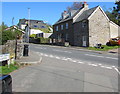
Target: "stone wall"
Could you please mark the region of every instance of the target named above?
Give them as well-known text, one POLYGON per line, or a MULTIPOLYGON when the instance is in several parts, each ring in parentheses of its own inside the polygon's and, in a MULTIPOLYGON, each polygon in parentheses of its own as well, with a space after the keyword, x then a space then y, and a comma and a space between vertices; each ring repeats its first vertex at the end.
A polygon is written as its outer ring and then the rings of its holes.
POLYGON ((83 36, 86 36, 86 46, 89 46, 89 36, 88 25, 88 21, 87 20, 83 20, 85 21, 78 22, 74 24, 74 45, 77 46, 83 46, 83 36), (82 24, 84 23, 84 28, 82 24))
MULTIPOLYGON (((8 40, 7 43, 6 42, 3 46, 2 44, 2 54, 9 53, 10 53, 10 57, 13 58, 15 57, 15 51, 16 41, 14 40, 8 40)), ((17 40, 17 59, 20 59, 23 55, 23 46, 21 40, 17 40)))
MULTIPOLYGON (((63 22, 53 26, 53 32, 56 33, 57 36, 56 35, 56 39, 59 34, 63 35, 62 36, 62 40, 65 40, 66 34, 68 34, 68 38, 69 36, 68 41, 70 44, 70 45, 74 45, 74 38, 73 33, 74 35, 73 27, 73 23, 72 25, 73 20, 69 20, 64 22, 63 22), (68 29, 66 29, 66 23, 68 23, 68 29), (63 25, 63 30, 61 30, 61 25, 63 25), (56 31, 56 26, 58 26, 58 31, 56 31)), ((57 42, 57 41, 56 40, 56 42, 57 42)))
POLYGON ((110 37, 110 28, 108 19, 107 19, 99 7, 97 10, 91 18, 90 17, 89 24, 89 46, 94 46, 99 43, 103 44, 101 45, 107 45, 105 44, 109 41, 110 37))

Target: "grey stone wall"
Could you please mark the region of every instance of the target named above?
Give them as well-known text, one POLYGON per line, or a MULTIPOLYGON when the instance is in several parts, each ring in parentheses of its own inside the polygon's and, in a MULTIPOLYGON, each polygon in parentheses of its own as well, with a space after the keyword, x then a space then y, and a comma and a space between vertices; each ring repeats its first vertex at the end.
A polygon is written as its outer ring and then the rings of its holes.
POLYGON ((109 22, 105 16, 99 8, 91 18, 90 17, 89 24, 89 46, 94 46, 99 43, 103 44, 104 45, 107 43, 110 38, 110 31, 109 22))
POLYGON ((83 45, 83 41, 82 36, 86 36, 86 46, 89 46, 89 34, 88 27, 89 29, 88 25, 88 21, 86 20, 83 21, 79 22, 78 22, 74 24, 74 45, 77 46, 83 46, 82 43, 83 45), (84 26, 85 24, 84 28, 82 25, 85 21, 85 23, 84 26))
MULTIPOLYGON (((14 40, 8 40, 6 44, 4 45, 2 45, 2 54, 9 53, 10 53, 10 56, 13 56, 14 59, 15 55, 15 49, 16 41, 14 40)), ((23 55, 23 44, 21 40, 17 40, 17 59, 20 59, 23 55)))
MULTIPOLYGON (((53 33, 60 34, 62 34, 62 39, 63 41, 61 42, 65 42, 65 37, 67 33, 69 37, 68 39, 68 43, 69 41, 70 45, 74 45, 74 38, 73 33, 74 35, 73 26, 72 22, 74 22, 72 20, 69 20, 62 23, 60 23, 58 24, 53 26, 53 33), (68 29, 66 29, 66 23, 68 23, 68 29), (61 30, 61 25, 63 25, 63 30, 61 30), (56 31, 56 26, 58 26, 58 31, 56 31)), ((57 36, 56 35, 56 37, 57 37, 57 36)))

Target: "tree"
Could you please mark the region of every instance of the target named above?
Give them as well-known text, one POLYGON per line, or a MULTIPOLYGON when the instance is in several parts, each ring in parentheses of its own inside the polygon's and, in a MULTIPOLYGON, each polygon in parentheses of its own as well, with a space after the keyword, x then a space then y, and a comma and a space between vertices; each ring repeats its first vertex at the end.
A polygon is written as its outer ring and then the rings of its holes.
POLYGON ((10 29, 6 30, 7 27, 8 29, 7 25, 3 24, 5 23, 3 21, 2 24, 0 26, 0 45, 3 44, 4 44, 8 41, 6 40, 15 40, 17 35, 19 38, 22 34, 22 32, 17 29, 14 29, 14 27, 10 27, 10 29))
POLYGON ((120 0, 118 1, 116 1, 115 6, 116 4, 115 8, 114 6, 112 12, 108 11, 106 11, 106 13, 110 20, 114 22, 120 26, 120 0))
POLYGON ((112 13, 115 17, 116 21, 117 19, 117 23, 120 27, 120 0, 118 1, 116 1, 115 5, 116 3, 116 7, 113 7, 113 9, 112 13))
POLYGON ((67 11, 80 9, 81 8, 83 3, 81 2, 74 2, 72 5, 67 7, 67 11))

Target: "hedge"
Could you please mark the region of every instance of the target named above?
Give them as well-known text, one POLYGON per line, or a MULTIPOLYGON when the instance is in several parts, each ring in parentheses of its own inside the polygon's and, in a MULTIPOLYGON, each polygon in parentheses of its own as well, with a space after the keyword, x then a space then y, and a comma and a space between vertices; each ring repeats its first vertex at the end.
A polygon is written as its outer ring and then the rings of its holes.
POLYGON ((39 39, 40 43, 49 43, 50 39, 51 38, 47 38, 40 37, 36 39, 39 39))

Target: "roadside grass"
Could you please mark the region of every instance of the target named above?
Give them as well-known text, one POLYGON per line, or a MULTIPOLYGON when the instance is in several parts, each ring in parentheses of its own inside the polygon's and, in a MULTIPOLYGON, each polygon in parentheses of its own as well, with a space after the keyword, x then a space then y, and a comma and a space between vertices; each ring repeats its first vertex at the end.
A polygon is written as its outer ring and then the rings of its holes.
POLYGON ((8 67, 8 65, 2 66, 0 66, 0 74, 8 74, 22 67, 24 67, 32 64, 24 63, 20 63, 14 62, 14 64, 10 64, 8 67))
POLYGON ((108 51, 108 50, 120 48, 120 46, 111 46, 103 45, 101 46, 105 48, 102 49, 93 47, 88 47, 87 49, 91 50, 102 51, 108 51))
POLYGON ((17 64, 11 64, 8 66, 9 65, 1 66, 0 67, 0 74, 8 74, 14 71, 15 70, 17 70, 20 66, 17 64))

